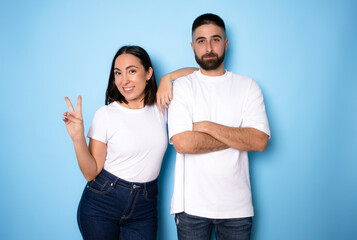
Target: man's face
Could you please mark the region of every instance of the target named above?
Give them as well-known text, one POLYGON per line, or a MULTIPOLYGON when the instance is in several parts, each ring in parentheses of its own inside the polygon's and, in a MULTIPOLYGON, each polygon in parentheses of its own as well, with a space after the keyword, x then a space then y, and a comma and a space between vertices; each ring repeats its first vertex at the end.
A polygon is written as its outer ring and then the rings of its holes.
POLYGON ((212 24, 204 24, 197 28, 196 29, 193 34, 193 39, 191 45, 195 54, 195 59, 202 69, 209 71, 210 70, 214 70, 221 66, 224 60, 226 50, 228 45, 228 41, 225 37, 225 34, 222 28, 216 25, 212 24))

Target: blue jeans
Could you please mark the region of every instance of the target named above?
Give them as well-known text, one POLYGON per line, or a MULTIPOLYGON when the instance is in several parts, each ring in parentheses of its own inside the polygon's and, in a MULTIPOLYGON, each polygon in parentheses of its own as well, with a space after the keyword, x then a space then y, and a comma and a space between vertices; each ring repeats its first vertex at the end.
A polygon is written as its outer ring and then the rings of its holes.
POLYGON ((134 183, 123 180, 115 176, 103 169, 101 173, 92 181, 88 182, 84 190, 78 209, 78 214, 77 218, 79 227, 84 240, 113 240, 123 239, 128 240, 151 240, 156 239, 157 229, 157 195, 158 191, 157 180, 145 183, 134 183))
POLYGON ((178 238, 180 240, 209 240, 211 237, 212 228, 214 227, 215 235, 217 240, 249 240, 251 231, 252 223, 252 217, 242 218, 220 219, 212 219, 195 216, 183 212, 175 215, 175 219, 177 228, 178 238))

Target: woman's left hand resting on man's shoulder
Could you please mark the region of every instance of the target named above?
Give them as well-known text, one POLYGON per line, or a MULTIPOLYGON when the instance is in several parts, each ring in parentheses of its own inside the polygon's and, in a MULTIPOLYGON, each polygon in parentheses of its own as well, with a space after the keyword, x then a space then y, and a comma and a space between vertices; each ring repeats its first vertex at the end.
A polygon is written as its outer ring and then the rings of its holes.
POLYGON ((172 81, 176 80, 177 78, 185 76, 199 69, 197 68, 187 67, 189 68, 182 68, 175 71, 169 73, 165 75, 161 78, 157 93, 156 95, 157 103, 156 103, 158 108, 161 113, 163 112, 162 107, 164 107, 168 110, 170 102, 173 98, 173 86, 172 81))
POLYGON ((173 79, 171 79, 170 74, 166 74, 161 78, 157 93, 156 95, 157 103, 156 103, 158 108, 161 113, 163 112, 162 107, 168 108, 171 101, 173 97, 173 93, 172 87, 173 89, 173 85, 172 83, 173 79))

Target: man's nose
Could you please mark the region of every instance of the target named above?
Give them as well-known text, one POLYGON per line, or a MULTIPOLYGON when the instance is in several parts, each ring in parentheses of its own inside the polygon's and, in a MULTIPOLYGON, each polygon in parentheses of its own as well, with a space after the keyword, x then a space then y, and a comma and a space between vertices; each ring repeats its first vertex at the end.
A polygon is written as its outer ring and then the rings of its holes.
POLYGON ((211 42, 207 42, 206 49, 207 52, 211 52, 212 51, 212 47, 211 42))

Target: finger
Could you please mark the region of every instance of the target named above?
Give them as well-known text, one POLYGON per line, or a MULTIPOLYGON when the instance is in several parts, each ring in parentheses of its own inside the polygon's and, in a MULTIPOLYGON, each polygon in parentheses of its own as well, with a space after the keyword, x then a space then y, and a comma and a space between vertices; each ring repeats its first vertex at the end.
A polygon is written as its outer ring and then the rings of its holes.
POLYGON ((76 111, 82 112, 81 111, 82 101, 82 97, 80 96, 78 96, 77 101, 77 106, 76 111))
POLYGON ((160 108, 160 100, 157 92, 156 95, 156 103, 157 107, 161 113, 160 108))
POLYGON ((69 109, 71 113, 74 113, 74 110, 71 102, 68 97, 65 97, 65 100, 69 109))
POLYGON ((66 124, 70 122, 68 118, 69 115, 70 117, 70 113, 67 112, 63 113, 63 115, 62 120, 65 121, 66 124))
POLYGON ((68 116, 67 114, 67 119, 72 122, 75 123, 81 123, 81 120, 69 114, 68 116))
POLYGON ((171 83, 171 87, 169 91, 168 92, 168 96, 170 100, 170 102, 173 98, 173 86, 171 83))
POLYGON ((171 100, 169 96, 166 96, 165 98, 165 102, 168 106, 170 104, 171 100))
POLYGON ((161 105, 161 102, 159 98, 157 101, 157 106, 161 114, 162 113, 163 113, 161 105))
POLYGON ((165 100, 162 100, 162 106, 166 108, 167 110, 168 106, 168 105, 165 100))

